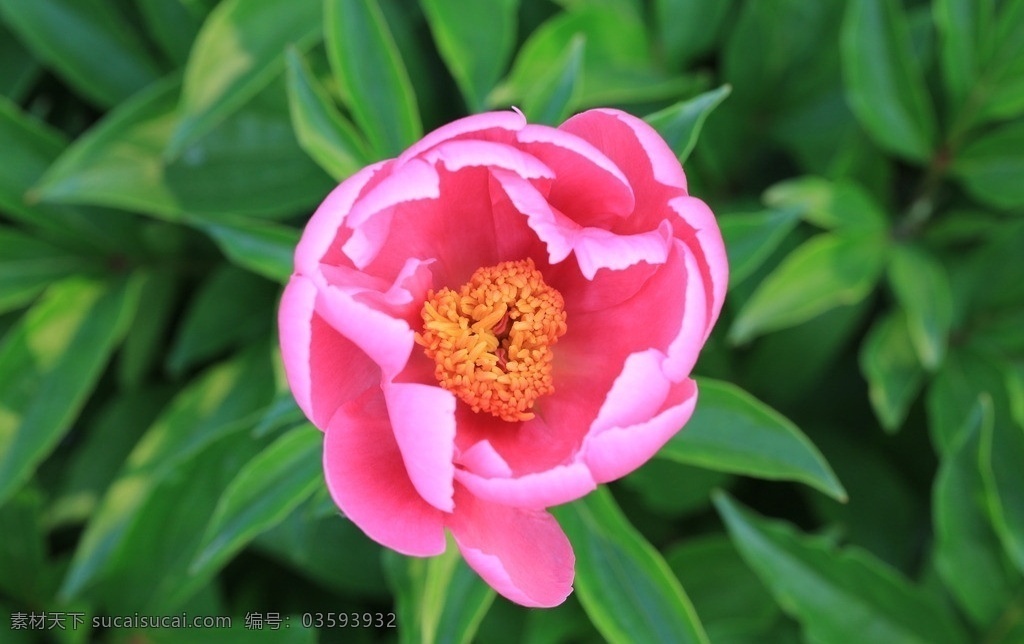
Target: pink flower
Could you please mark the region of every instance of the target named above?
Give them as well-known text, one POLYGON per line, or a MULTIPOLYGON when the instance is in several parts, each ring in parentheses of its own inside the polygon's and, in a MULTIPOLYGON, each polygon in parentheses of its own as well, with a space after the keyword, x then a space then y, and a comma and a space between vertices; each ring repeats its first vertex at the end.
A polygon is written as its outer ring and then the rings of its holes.
POLYGON ((443 552, 448 529, 468 563, 502 595, 525 606, 555 606, 571 593, 575 557, 563 531, 546 508, 578 498, 640 466, 689 420, 698 395, 690 372, 720 310, 727 285, 727 260, 715 217, 703 202, 687 195, 685 175, 673 153, 650 126, 624 112, 601 109, 578 114, 557 128, 528 124, 519 112, 486 113, 462 119, 432 132, 398 157, 365 168, 336 187, 312 217, 296 250, 294 274, 283 295, 279 323, 284 365, 295 399, 314 424, 325 431, 324 464, 329 491, 344 514, 375 541, 407 555, 428 556, 443 552))

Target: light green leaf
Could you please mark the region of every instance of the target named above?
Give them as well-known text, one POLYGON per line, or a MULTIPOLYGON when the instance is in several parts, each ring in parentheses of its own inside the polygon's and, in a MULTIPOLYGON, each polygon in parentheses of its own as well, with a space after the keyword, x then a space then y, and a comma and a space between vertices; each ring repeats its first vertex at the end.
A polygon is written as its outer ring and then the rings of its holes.
POLYGON ((846 96, 852 110, 868 133, 880 147, 911 160, 922 162, 928 160, 935 147, 937 129, 935 116, 922 73, 914 59, 907 19, 898 0, 852 0, 848 5, 841 36, 841 50, 846 96))
POLYGON ((166 357, 166 366, 169 372, 179 376, 192 367, 229 349, 247 346, 270 330, 273 306, 279 290, 263 279, 239 268, 225 264, 213 273, 197 290, 184 314, 173 343, 166 357))
POLYGON ((271 398, 273 384, 267 349, 261 343, 237 358, 206 371, 181 391, 132 451, 117 478, 104 496, 78 544, 60 591, 61 601, 69 601, 77 597, 110 569, 125 543, 125 539, 154 490, 172 475, 178 467, 218 440, 255 422, 258 412, 271 398))
POLYGON ((76 277, 54 284, 5 337, 0 345, 0 503, 10 496, 32 473, 70 427, 100 377, 107 362, 124 335, 138 298, 138 282, 133 280, 106 283, 76 277))
POLYGON ((701 130, 708 116, 732 91, 730 85, 723 85, 718 88, 701 94, 695 97, 675 104, 645 117, 645 121, 656 129, 669 146, 676 154, 681 164, 685 163, 696 144, 701 130))
POLYGON ((982 203, 1009 210, 1024 208, 1024 182, 1020 179, 1024 171, 1024 121, 1015 121, 992 130, 965 146, 954 158, 951 168, 954 175, 962 181, 968 192, 982 203))
POLYGON ((797 213, 791 210, 766 210, 760 212, 745 214, 729 214, 719 217, 718 221, 726 247, 729 263, 729 274, 730 288, 741 283, 759 268, 778 247, 799 221, 797 213))
POLYGON ((325 0, 324 26, 329 62, 349 102, 348 106, 356 122, 368 138, 377 158, 383 158, 395 156, 422 136, 422 128, 415 94, 405 67, 377 0, 325 0))
POLYGON ((767 206, 779 209, 791 209, 797 211, 804 220, 814 225, 828 230, 839 229, 881 231, 887 228, 887 218, 882 209, 868 193, 858 185, 848 180, 831 181, 823 178, 810 176, 785 181, 774 185, 764 193, 764 201, 767 206))
POLYGON ((714 499, 734 543, 742 556, 769 589, 783 610, 801 622, 808 640, 826 643, 847 643, 854 632, 857 639, 867 642, 918 642, 922 644, 963 643, 969 638, 931 594, 914 587, 894 570, 859 549, 847 548, 838 552, 815 539, 799 536, 790 526, 763 519, 741 506, 723 492, 714 499))
POLYGON ((994 623, 1012 599, 1017 581, 1000 549, 1000 545, 987 516, 987 510, 982 503, 986 493, 978 466, 979 434, 990 433, 994 417, 991 397, 984 395, 978 399, 970 425, 957 438, 956 442, 944 456, 933 487, 933 506, 936 539, 935 550, 935 565, 952 596, 980 628, 994 623))
POLYGON ((304 206, 311 206, 329 190, 331 182, 309 159, 295 141, 282 92, 273 87, 227 119, 219 127, 183 153, 179 158, 169 163, 162 154, 177 121, 178 83, 168 78, 115 109, 76 142, 51 166, 32 194, 51 202, 96 204, 137 211, 177 221, 186 214, 207 219, 240 214, 271 216, 291 215, 304 206))
POLYGON ((229 259, 238 266, 280 283, 286 283, 292 272, 293 256, 300 234, 299 230, 286 226, 264 222, 240 219, 236 220, 226 220, 215 222, 201 222, 197 225, 211 236, 229 259))
POLYGON ((457 0, 421 0, 421 4, 439 51, 457 83, 471 113, 484 111, 486 97, 506 69, 515 44, 519 0, 496 0, 486 3, 472 2, 468 3, 457 0))
POLYGON ((189 567, 190 574, 199 575, 203 571, 216 570, 257 535, 279 523, 295 508, 312 495, 314 490, 324 485, 322 470, 322 432, 307 424, 289 431, 267 447, 241 469, 224 492, 206 529, 200 546, 189 567))
POLYGON ((918 357, 915 353, 906 315, 897 312, 878 319, 869 332, 861 347, 859 359, 861 370, 869 385, 869 396, 872 406, 884 429, 889 432, 898 431, 923 383, 924 374, 918 357))
POLYGON ((71 254, 12 228, 0 227, 0 313, 19 308, 33 299, 47 286, 78 271, 87 271, 97 268, 88 259, 71 254))
POLYGON ((185 69, 181 98, 181 118, 168 142, 167 155, 172 158, 185 154, 188 148, 267 86, 283 70, 285 49, 290 45, 305 49, 320 38, 322 3, 318 0, 226 0, 214 9, 200 30, 185 69))
POLYGON ((558 125, 570 115, 572 106, 577 102, 582 86, 582 64, 585 47, 585 37, 576 35, 569 43, 566 50, 556 59, 550 62, 550 67, 529 90, 523 98, 523 110, 530 121, 551 125, 558 125))
POLYGON ((102 107, 110 107, 126 99, 158 78, 161 71, 131 23, 118 9, 116 4, 101 0, 0 0, 0 7, 7 24, 34 53, 80 93, 102 107))
POLYGON ((927 370, 933 371, 940 366, 945 356, 953 315, 953 305, 951 288, 944 268, 933 256, 921 249, 900 244, 894 248, 888 267, 888 276, 891 288, 902 308, 906 313, 910 339, 921 363, 927 370))
POLYGON ((389 551, 385 557, 385 564, 396 599, 396 610, 400 641, 412 644, 434 644, 439 642, 467 644, 471 643, 480 624, 497 594, 466 563, 453 540, 450 536, 445 553, 428 559, 405 557, 389 551))
POLYGON ((296 50, 290 49, 287 55, 289 105, 292 124, 298 141, 307 154, 336 180, 342 180, 369 163, 371 157, 366 143, 362 137, 340 113, 331 100, 317 78, 313 75, 296 50))
POLYGON ((860 234, 826 233, 812 238, 793 251, 760 285, 743 307, 730 330, 729 336, 733 342, 742 343, 760 334, 799 324, 838 306, 854 304, 862 300, 872 291, 885 263, 888 239, 879 234, 860 234))
POLYGON ((708 642, 707 637, 690 601, 659 552, 630 524, 606 489, 600 488, 582 499, 552 510, 570 538, 576 554, 576 594, 591 620, 605 639, 614 642, 708 642))
POLYGON ((806 436, 786 418, 734 385, 702 377, 698 381, 698 402, 693 415, 681 431, 672 437, 658 455, 680 462, 721 471, 774 480, 789 480, 803 482, 839 500, 846 499, 846 492, 826 461, 806 436))

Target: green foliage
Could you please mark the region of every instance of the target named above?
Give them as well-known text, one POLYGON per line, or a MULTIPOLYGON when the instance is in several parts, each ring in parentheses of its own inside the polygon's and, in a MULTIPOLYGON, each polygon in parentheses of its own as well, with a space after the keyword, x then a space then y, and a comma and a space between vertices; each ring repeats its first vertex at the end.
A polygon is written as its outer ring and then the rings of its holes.
POLYGON ((624 642, 1024 642, 1024 0, 491 0, 0 0, 0 429, 0 613, 230 615, 231 631, 83 628, 67 633, 3 630, 5 641, 178 641, 624 642), (462 559, 454 542, 436 559, 416 559, 384 551, 337 511, 321 475, 322 434, 308 424, 284 384, 276 335, 276 308, 301 229, 332 186, 372 162, 393 157, 425 132, 468 113, 515 106, 532 121, 555 125, 589 106, 619 107, 648 120, 684 164, 690 191, 717 215, 731 265, 726 305, 697 366, 698 401, 691 420, 643 468, 573 503, 551 509, 574 543, 575 593, 556 609, 527 611, 497 596, 462 559), (303 628, 303 614, 394 614, 395 629, 303 628), (276 614, 291 625, 278 630, 247 628, 246 614, 276 614))

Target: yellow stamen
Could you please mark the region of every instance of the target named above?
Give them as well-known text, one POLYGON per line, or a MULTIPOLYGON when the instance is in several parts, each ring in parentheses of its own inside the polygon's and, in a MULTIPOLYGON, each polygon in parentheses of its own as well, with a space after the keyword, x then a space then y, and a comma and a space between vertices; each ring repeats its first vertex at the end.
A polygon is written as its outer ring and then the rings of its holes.
POLYGON ((546 284, 530 258, 478 269, 458 291, 446 288, 428 292, 421 314, 424 324, 422 333, 416 334, 415 339, 435 363, 435 376, 442 387, 453 392, 476 412, 485 411, 509 422, 528 420, 534 417, 532 410, 535 400, 554 391, 551 373, 552 347, 567 330, 563 298, 559 292, 546 284))

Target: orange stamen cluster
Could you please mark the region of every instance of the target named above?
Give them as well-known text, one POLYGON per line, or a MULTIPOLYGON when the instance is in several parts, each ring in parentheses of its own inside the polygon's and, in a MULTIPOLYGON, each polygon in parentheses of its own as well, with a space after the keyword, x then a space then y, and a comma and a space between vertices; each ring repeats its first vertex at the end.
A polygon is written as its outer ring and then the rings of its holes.
POLYGON ((537 398, 554 392, 551 371, 552 347, 567 330, 563 298, 559 292, 546 284, 530 258, 478 269, 458 291, 446 288, 429 292, 421 312, 424 323, 423 332, 415 338, 435 364, 435 375, 441 386, 455 394, 476 412, 485 411, 509 422, 528 420, 534 417, 533 406, 537 398))

